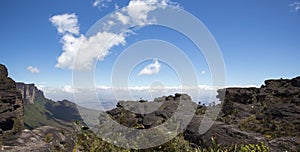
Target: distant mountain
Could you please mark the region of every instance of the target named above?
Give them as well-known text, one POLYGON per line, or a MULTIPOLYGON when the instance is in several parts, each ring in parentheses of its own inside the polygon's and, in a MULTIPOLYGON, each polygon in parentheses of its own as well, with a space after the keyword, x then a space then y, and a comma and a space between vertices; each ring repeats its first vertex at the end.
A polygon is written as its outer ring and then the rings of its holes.
POLYGON ((27 129, 32 129, 43 126, 51 126, 67 128, 72 127, 72 121, 82 121, 82 119, 75 103, 65 100, 56 102, 46 98, 45 97, 42 91, 37 89, 37 87, 33 84, 27 84, 18 82, 16 83, 17 89, 21 92, 24 103, 24 124, 27 129))
POLYGON ((26 84, 22 82, 17 82, 16 85, 17 90, 19 90, 21 92, 23 101, 26 104, 34 104, 35 102, 35 98, 38 97, 44 98, 44 95, 42 91, 37 89, 37 87, 33 84, 26 84))

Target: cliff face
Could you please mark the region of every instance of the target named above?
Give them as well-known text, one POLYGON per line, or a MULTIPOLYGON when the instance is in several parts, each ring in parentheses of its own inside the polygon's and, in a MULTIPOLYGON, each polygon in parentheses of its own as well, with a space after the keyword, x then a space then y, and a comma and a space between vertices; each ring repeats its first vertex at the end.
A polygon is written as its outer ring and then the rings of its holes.
POLYGON ((17 82, 16 85, 17 90, 19 90, 21 92, 22 96, 22 98, 25 104, 34 104, 35 102, 36 97, 40 97, 44 98, 43 92, 37 89, 35 85, 33 84, 25 84, 21 82, 17 82))
POLYGON ((24 103, 24 124, 26 129, 32 129, 37 128, 43 126, 52 126, 57 127, 72 128, 72 122, 76 120, 82 120, 76 104, 66 100, 56 102, 46 98, 41 90, 37 89, 37 87, 33 84, 26 84, 21 82, 17 82, 16 84, 17 90, 21 91, 21 95, 24 103))
POLYGON ((15 81, 8 77, 8 73, 7 69, 4 65, 0 64, 0 137, 2 136, 4 139, 10 137, 15 134, 20 133, 24 126, 23 125, 23 114, 24 116, 22 98, 21 94, 16 88, 16 86, 15 81))

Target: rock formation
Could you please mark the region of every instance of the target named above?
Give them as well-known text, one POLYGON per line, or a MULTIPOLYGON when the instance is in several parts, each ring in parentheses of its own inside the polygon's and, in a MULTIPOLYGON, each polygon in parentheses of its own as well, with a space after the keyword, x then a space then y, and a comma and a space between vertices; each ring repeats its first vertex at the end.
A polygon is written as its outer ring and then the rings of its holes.
POLYGON ((26 84, 21 82, 17 82, 16 85, 17 89, 21 92, 24 103, 25 104, 34 104, 36 97, 41 96, 39 97, 44 97, 43 93, 42 91, 37 89, 37 87, 33 84, 26 84))
POLYGON ((283 151, 287 150, 296 151, 300 151, 300 81, 300 77, 297 77, 290 80, 288 79, 266 80, 264 85, 259 88, 228 88, 225 90, 219 90, 219 94, 225 94, 225 96, 220 119, 229 124, 237 125, 240 130, 259 134, 264 137, 274 151, 283 151))
POLYGON ((20 133, 24 126, 23 125, 23 106, 21 93, 16 89, 16 86, 15 81, 8 77, 8 71, 6 67, 4 65, 0 64, 0 138, 1 138, 5 139, 17 134, 20 133))
MULTIPOLYGON (((202 147, 207 147, 211 146, 212 142, 211 138, 214 137, 221 145, 230 146, 234 144, 253 144, 263 142, 270 147, 272 151, 283 151, 288 150, 295 151, 300 150, 300 77, 289 80, 288 79, 268 80, 259 88, 230 88, 218 90, 219 94, 218 97, 221 98, 222 104, 217 105, 221 110, 217 119, 209 130, 204 135, 198 132, 200 125, 203 120, 205 111, 207 110, 207 106, 203 105, 197 105, 196 113, 189 124, 183 132, 185 139, 202 147)), ((141 102, 137 104, 132 101, 120 101, 115 108, 107 112, 113 119, 124 126, 141 129, 146 129, 155 127, 164 123, 173 116, 178 107, 180 99, 184 98, 186 102, 192 102, 190 97, 185 94, 176 94, 175 96, 161 97, 157 98, 152 102, 141 102), (158 107, 153 112, 147 113, 143 112, 150 107, 158 107)))
POLYGON ((57 150, 58 151, 71 151, 74 146, 72 139, 74 138, 69 129, 71 128, 71 123, 76 120, 82 120, 75 104, 69 101, 63 101, 55 102, 44 97, 43 92, 37 89, 34 84, 17 83, 8 76, 8 70, 4 65, 0 64, 0 151, 30 151, 37 152, 57 150), (24 129, 24 120, 28 125, 28 120, 34 121, 40 125, 32 130, 24 129), (67 130, 63 127, 69 126, 67 130), (54 126, 45 126, 49 124, 54 126))

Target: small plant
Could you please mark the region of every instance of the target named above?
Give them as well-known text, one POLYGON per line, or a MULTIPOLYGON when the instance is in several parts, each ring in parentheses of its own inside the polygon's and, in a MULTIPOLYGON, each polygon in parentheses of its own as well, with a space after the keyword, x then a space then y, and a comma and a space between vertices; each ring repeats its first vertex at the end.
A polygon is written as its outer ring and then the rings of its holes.
POLYGON ((266 145, 265 147, 264 143, 259 143, 261 144, 248 144, 243 146, 242 145, 240 150, 243 152, 270 152, 270 150, 266 145))
POLYGON ((53 134, 51 133, 49 133, 45 135, 44 140, 46 143, 49 143, 53 141, 53 134))

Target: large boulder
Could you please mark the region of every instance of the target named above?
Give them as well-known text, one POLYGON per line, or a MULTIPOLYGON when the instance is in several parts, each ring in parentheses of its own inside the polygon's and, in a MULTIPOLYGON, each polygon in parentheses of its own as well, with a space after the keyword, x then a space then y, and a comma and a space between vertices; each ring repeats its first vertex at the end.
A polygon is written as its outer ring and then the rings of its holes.
POLYGON ((235 125, 231 125, 223 123, 218 121, 213 124, 208 131, 203 134, 199 134, 199 129, 201 122, 202 117, 194 117, 192 121, 187 128, 185 132, 185 138, 191 142, 201 146, 208 147, 212 145, 212 138, 224 146, 231 146, 234 144, 249 144, 249 143, 253 144, 265 141, 264 137, 258 134, 242 131, 235 125))

